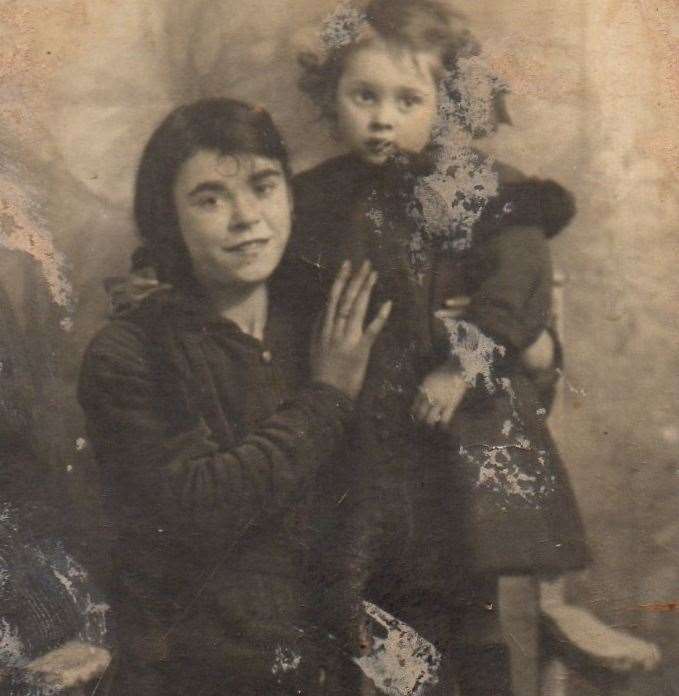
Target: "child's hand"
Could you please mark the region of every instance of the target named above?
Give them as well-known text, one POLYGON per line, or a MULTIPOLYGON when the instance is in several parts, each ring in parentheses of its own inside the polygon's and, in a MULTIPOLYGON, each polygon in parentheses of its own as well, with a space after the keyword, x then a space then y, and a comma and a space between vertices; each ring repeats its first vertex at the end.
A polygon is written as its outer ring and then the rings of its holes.
POLYGON ((411 410, 412 414, 419 422, 424 423, 431 427, 440 427, 446 429, 450 424, 455 413, 469 386, 460 373, 453 365, 447 363, 427 375, 420 386, 418 395, 415 399, 411 410))

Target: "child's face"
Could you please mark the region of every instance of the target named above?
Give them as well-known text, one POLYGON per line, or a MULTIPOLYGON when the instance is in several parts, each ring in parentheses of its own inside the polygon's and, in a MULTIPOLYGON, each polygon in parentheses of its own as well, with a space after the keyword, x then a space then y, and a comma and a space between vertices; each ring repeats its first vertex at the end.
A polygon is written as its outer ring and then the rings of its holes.
POLYGON ((398 150, 418 154, 429 142, 436 117, 438 104, 437 87, 433 74, 435 57, 431 54, 396 49, 377 41, 355 51, 347 60, 337 91, 337 115, 340 132, 347 145, 368 163, 382 164, 398 150))

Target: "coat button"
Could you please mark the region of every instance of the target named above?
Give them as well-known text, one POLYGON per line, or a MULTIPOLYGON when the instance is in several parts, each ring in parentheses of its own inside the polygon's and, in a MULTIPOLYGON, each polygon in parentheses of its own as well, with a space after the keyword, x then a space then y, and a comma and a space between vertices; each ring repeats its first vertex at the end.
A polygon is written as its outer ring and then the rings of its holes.
POLYGON ((262 352, 261 357, 263 362, 269 364, 272 360, 272 355, 270 351, 266 350, 262 352))

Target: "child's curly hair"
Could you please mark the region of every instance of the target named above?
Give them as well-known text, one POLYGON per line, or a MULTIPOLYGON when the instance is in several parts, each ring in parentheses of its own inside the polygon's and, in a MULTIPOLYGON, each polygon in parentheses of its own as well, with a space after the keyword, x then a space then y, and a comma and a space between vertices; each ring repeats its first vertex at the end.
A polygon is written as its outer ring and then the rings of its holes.
MULTIPOLYGON (((459 89, 460 69, 474 68, 481 48, 465 25, 465 16, 453 10, 446 0, 372 0, 364 11, 345 3, 341 4, 325 21, 320 35, 321 41, 318 49, 301 51, 298 56, 302 71, 298 86, 320 110, 321 117, 334 122, 336 114, 335 98, 346 60, 356 48, 379 38, 395 47, 417 52, 423 51, 437 55, 434 79, 443 86, 450 100, 459 103, 453 115, 474 135, 483 135, 469 117, 469 106, 460 102, 466 100, 465 88, 459 89)), ((489 75, 487 80, 498 122, 509 122, 502 99, 508 88, 497 78, 489 75)))
POLYGON ((300 89, 317 105, 323 117, 334 120, 336 91, 347 58, 357 46, 363 45, 373 39, 379 38, 393 45, 417 52, 424 51, 438 55, 437 80, 454 71, 459 57, 478 54, 479 48, 469 31, 462 26, 465 18, 440 0, 372 0, 364 11, 343 3, 325 22, 321 33, 322 45, 320 51, 302 51, 297 58, 303 70, 299 83, 300 89))

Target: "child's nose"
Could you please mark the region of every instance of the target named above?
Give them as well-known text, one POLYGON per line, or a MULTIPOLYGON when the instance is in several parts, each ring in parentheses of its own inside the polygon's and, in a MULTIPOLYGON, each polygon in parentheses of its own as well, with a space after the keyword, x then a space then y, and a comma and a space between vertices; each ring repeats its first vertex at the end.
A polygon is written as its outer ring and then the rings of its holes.
POLYGON ((394 126, 395 114, 393 109, 390 104, 386 102, 382 102, 376 106, 372 114, 370 125, 371 130, 376 131, 391 130, 394 126))

